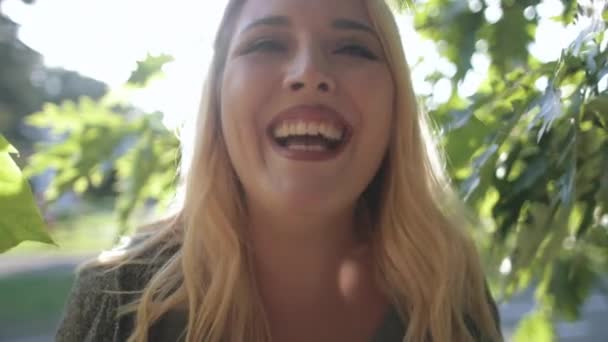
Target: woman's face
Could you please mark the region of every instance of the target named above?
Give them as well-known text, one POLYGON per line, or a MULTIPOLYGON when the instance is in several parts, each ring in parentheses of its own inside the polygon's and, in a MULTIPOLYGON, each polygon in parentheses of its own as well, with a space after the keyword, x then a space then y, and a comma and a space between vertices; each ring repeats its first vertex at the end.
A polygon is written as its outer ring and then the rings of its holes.
POLYGON ((221 83, 221 114, 222 130, 231 161, 244 188, 248 203, 287 214, 296 212, 327 213, 351 209, 377 171, 387 149, 395 95, 391 75, 378 37, 373 28, 362 0, 247 0, 237 20, 221 83))

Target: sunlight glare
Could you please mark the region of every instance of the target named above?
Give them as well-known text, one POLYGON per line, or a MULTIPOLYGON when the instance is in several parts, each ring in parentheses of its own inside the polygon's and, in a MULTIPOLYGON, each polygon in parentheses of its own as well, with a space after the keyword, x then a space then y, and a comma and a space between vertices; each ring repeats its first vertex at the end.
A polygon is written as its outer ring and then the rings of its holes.
POLYGON ((508 258, 503 259, 499 268, 500 273, 504 275, 506 275, 510 273, 512 269, 512 264, 510 258, 506 257, 508 258))

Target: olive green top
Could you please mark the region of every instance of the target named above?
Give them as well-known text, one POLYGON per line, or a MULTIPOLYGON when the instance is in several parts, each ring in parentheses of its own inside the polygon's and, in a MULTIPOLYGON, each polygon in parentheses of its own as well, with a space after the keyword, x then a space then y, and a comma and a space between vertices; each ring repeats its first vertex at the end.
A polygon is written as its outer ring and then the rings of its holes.
MULTIPOLYGON (((127 315, 117 318, 117 309, 121 306, 134 300, 136 294, 127 292, 142 290, 156 268, 138 264, 129 264, 108 271, 107 267, 99 266, 88 266, 79 271, 67 302, 63 318, 57 331, 56 340, 60 342, 116 341, 126 341, 130 335, 134 326, 133 315, 127 315)), ((152 326, 149 332, 150 341, 184 341, 187 322, 187 315, 183 312, 169 312, 152 326)), ((387 314, 371 342, 400 342, 404 338, 406 327, 393 307, 387 314)), ((494 302, 490 295, 488 298, 494 309, 495 319, 499 327, 498 313, 494 302)), ((468 327, 474 336, 479 335, 472 322, 467 322, 468 327)))

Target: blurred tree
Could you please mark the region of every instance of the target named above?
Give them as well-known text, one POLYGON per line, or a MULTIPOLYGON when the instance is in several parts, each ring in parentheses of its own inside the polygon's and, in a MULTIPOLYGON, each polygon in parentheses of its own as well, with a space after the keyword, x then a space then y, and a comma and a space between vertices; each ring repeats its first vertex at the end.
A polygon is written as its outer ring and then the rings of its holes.
POLYGON ((536 287, 537 310, 525 318, 516 335, 517 340, 549 341, 553 339, 551 319, 577 320, 582 305, 592 288, 599 288, 607 294, 608 254, 608 61, 606 22, 608 18, 608 2, 599 0, 583 2, 562 0, 562 13, 553 19, 565 25, 576 23, 583 28, 576 39, 562 53, 559 60, 543 63, 530 54, 528 46, 534 39, 539 20, 537 10, 540 0, 465 1, 431 0, 417 2, 396 0, 399 7, 414 7, 416 29, 424 36, 437 42, 441 54, 455 66, 456 72, 452 75, 436 72, 427 81, 434 83, 447 78, 453 85, 451 99, 438 106, 432 103, 431 115, 439 126, 447 152, 449 170, 463 197, 489 224, 475 232, 494 285, 499 285, 505 298, 529 286, 536 287), (459 96, 458 87, 472 70, 473 54, 485 55, 491 62, 485 79, 475 94, 467 98, 459 96), (490 10, 500 14, 490 20, 490 10))
MULTIPOLYGON (((18 24, 14 22, 3 13, 0 8, 0 131, 15 144, 18 149, 26 156, 30 153, 32 141, 41 139, 42 132, 35 130, 26 130, 21 124, 25 116, 41 109, 43 104, 47 102, 60 103, 65 100, 74 100, 83 95, 98 99, 106 93, 107 89, 105 84, 96 80, 82 76, 75 72, 56 68, 49 68, 44 65, 42 56, 22 42, 18 37, 18 24)), ((29 4, 35 1, 22 1, 29 4)), ((5 0, 0 0, 0 4, 5 0)))
POLYGON ((168 205, 174 194, 177 182, 177 168, 179 164, 179 140, 162 123, 162 113, 145 113, 129 105, 128 95, 132 90, 146 86, 150 80, 161 74, 163 65, 172 61, 172 57, 166 55, 150 56, 139 62, 125 86, 110 92, 98 100, 83 96, 76 101, 65 101, 60 104, 46 103, 41 111, 28 117, 26 122, 31 126, 50 129, 52 135, 60 138, 59 142, 51 146, 39 146, 39 152, 32 156, 25 171, 26 176, 30 177, 52 169, 57 173, 45 191, 46 201, 53 201, 63 194, 70 191, 82 194, 100 186, 109 180, 119 194, 116 204, 116 209, 122 228, 120 234, 127 232, 129 219, 134 210, 151 200, 161 206, 168 205))

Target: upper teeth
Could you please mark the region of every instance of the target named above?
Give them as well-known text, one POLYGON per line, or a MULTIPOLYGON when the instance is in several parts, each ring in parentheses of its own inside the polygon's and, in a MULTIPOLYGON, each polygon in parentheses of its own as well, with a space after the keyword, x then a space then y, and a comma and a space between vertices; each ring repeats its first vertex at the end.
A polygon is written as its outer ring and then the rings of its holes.
POLYGON ((324 122, 315 122, 293 121, 285 121, 275 126, 273 133, 276 138, 285 138, 289 136, 300 135, 298 136, 307 135, 321 135, 328 139, 335 140, 339 140, 343 137, 343 132, 341 128, 332 123, 324 122))

